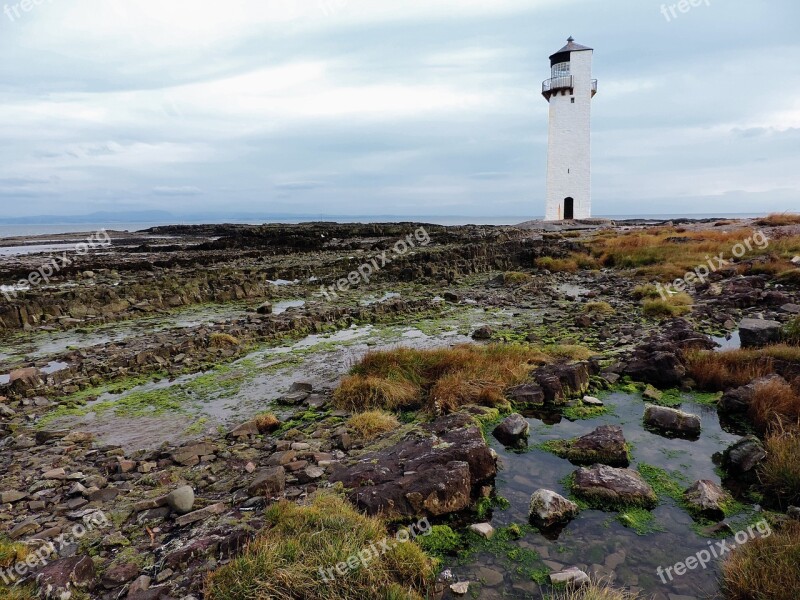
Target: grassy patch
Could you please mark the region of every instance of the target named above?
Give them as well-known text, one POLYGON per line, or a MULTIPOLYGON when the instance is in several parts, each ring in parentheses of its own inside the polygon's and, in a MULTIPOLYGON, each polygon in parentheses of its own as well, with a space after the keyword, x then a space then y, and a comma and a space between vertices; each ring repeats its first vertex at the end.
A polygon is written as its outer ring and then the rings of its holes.
POLYGON ((487 539, 471 531, 466 532, 464 536, 467 546, 458 555, 460 564, 468 564, 474 560, 476 554, 489 554, 498 558, 497 562, 507 570, 524 577, 528 577, 535 580, 535 575, 546 570, 541 558, 534 550, 520 547, 515 542, 536 530, 531 526, 527 525, 510 524, 511 525, 497 529, 491 539, 487 539))
POLYGON ((768 436, 765 442, 765 447, 768 456, 761 465, 759 475, 763 486, 785 506, 800 502, 800 433, 793 431, 788 432, 776 432, 768 436))
POLYGON ((659 498, 668 497, 683 505, 683 493, 690 482, 684 475, 678 472, 670 473, 664 469, 643 463, 638 465, 638 471, 647 482, 653 489, 659 498))
POLYGON ((608 303, 603 301, 597 302, 590 302, 584 305, 583 310, 584 313, 592 315, 600 315, 605 316, 612 315, 616 313, 615 309, 608 303))
POLYGON ((552 361, 553 357, 538 349, 518 344, 492 344, 488 345, 463 345, 450 349, 420 350, 405 348, 367 354, 360 364, 356 365, 334 393, 334 402, 337 407, 349 410, 384 409, 393 411, 423 408, 430 413, 451 412, 464 405, 475 404, 490 406, 507 406, 504 390, 524 381, 532 369, 552 361))
POLYGON ((691 351, 686 354, 688 372, 701 389, 711 391, 724 391, 730 388, 746 385, 756 379, 774 373, 774 359, 800 362, 800 348, 786 345, 777 345, 758 349, 735 349, 720 351, 691 351))
POLYGON ((665 531, 665 528, 657 523, 655 517, 651 511, 642 508, 634 507, 622 509, 617 516, 617 520, 626 527, 634 530, 637 535, 643 536, 658 532, 665 531))
POLYGON ((428 535, 418 538, 418 543, 423 550, 430 555, 437 558, 443 558, 447 556, 454 555, 462 547, 464 542, 460 535, 447 525, 434 525, 428 535))
POLYGON ((318 494, 306 507, 283 501, 268 508, 265 515, 266 527, 242 555, 210 575, 207 582, 206 597, 210 600, 252 600, 256 598, 269 598, 323 600, 341 600, 364 597, 418 599, 428 591, 435 571, 434 563, 415 542, 398 543, 387 552, 373 559, 366 568, 359 566, 341 575, 335 571, 336 565, 389 537, 385 524, 378 518, 363 516, 343 499, 332 494, 318 494), (335 581, 326 582, 320 572, 333 567, 335 581))
POLYGON ((354 430, 361 438, 370 441, 387 432, 395 430, 400 427, 400 422, 393 414, 380 410, 371 410, 354 415, 348 419, 347 426, 354 430))
POLYGON ((764 433, 772 429, 782 429, 786 427, 793 427, 800 424, 800 394, 788 383, 779 379, 773 379, 755 384, 753 397, 748 408, 748 416, 758 430, 764 433))
POLYGON ((577 260, 570 258, 561 259, 550 257, 543 257, 535 260, 535 265, 540 269, 547 270, 553 272, 561 272, 574 273, 578 271, 579 267, 577 260))
POLYGON ((722 586, 728 600, 796 600, 800 584, 800 523, 789 523, 779 531, 773 531, 770 536, 753 539, 738 547, 729 554, 722 567, 722 586))
POLYGON ((786 213, 773 213, 757 221, 756 224, 760 226, 771 226, 775 227, 780 226, 784 226, 800 224, 800 214, 784 212, 786 213))
POLYGON ((797 316, 784 326, 784 338, 788 344, 795 345, 800 345, 800 316, 797 316))
POLYGON ((576 405, 567 407, 562 411, 564 417, 571 421, 586 420, 592 419, 611 413, 611 407, 607 405, 597 406, 584 405, 582 402, 578 402, 576 405))
POLYGON ((660 298, 649 298, 642 301, 644 315, 653 318, 670 318, 679 317, 688 314, 691 310, 693 303, 692 297, 685 293, 667 295, 666 299, 660 298))
POLYGON ((545 597, 545 600, 637 600, 642 597, 637 594, 632 594, 626 591, 616 589, 605 583, 594 581, 586 585, 578 587, 572 587, 562 590, 555 591, 545 597))
POLYGON ((254 418, 254 422, 259 432, 263 434, 269 433, 275 430, 281 426, 281 421, 275 414, 270 412, 271 413, 263 413, 258 415, 254 418))
POLYGON ((525 273, 521 272, 507 272, 503 274, 503 281, 504 285, 511 287, 523 285, 531 282, 533 278, 530 274, 525 273))

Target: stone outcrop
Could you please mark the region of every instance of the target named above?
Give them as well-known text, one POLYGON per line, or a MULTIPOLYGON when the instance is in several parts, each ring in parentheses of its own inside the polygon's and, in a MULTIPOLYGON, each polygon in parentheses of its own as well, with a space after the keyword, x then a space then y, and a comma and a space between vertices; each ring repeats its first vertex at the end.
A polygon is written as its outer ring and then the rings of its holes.
POLYGON ((699 436, 701 432, 701 420, 699 416, 671 408, 654 405, 647 405, 644 415, 644 423, 649 428, 686 438, 695 438, 699 436))
POLYGON ((575 464, 584 465, 590 465, 600 463, 617 467, 627 467, 629 463, 628 447, 621 427, 613 425, 604 425, 587 434, 576 439, 564 442, 563 446, 555 448, 557 454, 569 460, 575 464))
POLYGON ((528 442, 529 425, 526 419, 518 413, 514 413, 502 421, 493 431, 493 436, 506 446, 510 447, 521 448, 526 447, 528 442))
POLYGON ((554 525, 567 522, 575 517, 579 512, 579 508, 577 504, 552 491, 544 489, 540 489, 533 493, 530 502, 529 517, 535 526, 545 528, 554 526, 554 525))
POLYGON ((721 520, 725 518, 725 504, 731 500, 729 495, 718 485, 712 481, 708 480, 698 480, 684 492, 684 498, 691 512, 696 515, 709 519, 717 520, 721 520))
POLYGON ((341 482, 349 491, 349 499, 368 514, 384 513, 389 517, 406 517, 439 516, 467 509, 476 498, 481 485, 491 482, 496 473, 495 459, 491 450, 486 444, 475 420, 467 414, 457 413, 424 425, 393 446, 381 451, 365 453, 354 465, 337 467, 330 478, 330 482, 341 482))
POLYGON ((783 327, 780 322, 771 320, 746 318, 742 320, 739 327, 740 340, 743 348, 755 348, 781 342, 782 334, 783 327))
POLYGON ((649 484, 636 472, 629 469, 615 468, 603 465, 595 465, 591 467, 578 469, 574 474, 573 483, 573 492, 596 506, 612 508, 627 505, 639 506, 651 508, 657 504, 657 496, 649 484))

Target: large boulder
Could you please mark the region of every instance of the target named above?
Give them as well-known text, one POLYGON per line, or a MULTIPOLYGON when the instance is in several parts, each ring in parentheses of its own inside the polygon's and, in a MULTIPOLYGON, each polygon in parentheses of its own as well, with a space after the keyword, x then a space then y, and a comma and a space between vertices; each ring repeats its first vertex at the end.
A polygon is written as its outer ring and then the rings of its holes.
POLYGON ((9 386, 15 392, 23 395, 30 391, 41 387, 45 385, 43 375, 39 369, 34 367, 29 367, 14 370, 9 375, 9 386))
POLYGON ((628 447, 621 427, 614 425, 603 425, 586 435, 564 443, 564 448, 556 453, 576 464, 583 465, 590 465, 600 463, 612 466, 625 467, 629 465, 628 447))
POLYGON ((561 523, 567 522, 579 514, 579 508, 577 504, 552 491, 544 489, 539 489, 532 496, 530 501, 529 516, 530 520, 538 527, 546 528, 561 523))
POLYGON ((542 406, 545 401, 545 394, 541 387, 537 384, 527 383, 511 388, 505 393, 513 402, 517 406, 542 406))
POLYGON ((514 413, 502 421, 493 431, 493 436, 506 446, 513 447, 523 448, 527 446, 528 435, 529 431, 529 423, 521 414, 514 413))
POLYGON ((532 376, 535 381, 543 391, 545 403, 558 404, 565 404, 570 398, 581 397, 589 391, 590 379, 594 369, 593 363, 587 362, 563 363, 544 366, 536 370, 532 376))
POLYGON ((653 405, 647 405, 644 416, 645 426, 682 437, 691 438, 695 438, 699 436, 701 432, 701 420, 699 416, 671 408, 653 405))
POLYGON ((400 518, 444 515, 466 509, 477 499, 482 486, 490 482, 496 474, 496 457, 484 440, 478 423, 467 413, 455 413, 423 425, 393 446, 364 454, 353 464, 337 464, 330 478, 331 483, 341 482, 350 491, 349 499, 362 510, 372 515, 382 513, 388 518, 400 518))
POLYGON ((726 449, 723 454, 722 461, 723 467, 729 472, 733 474, 746 474, 751 472, 768 456, 761 442, 757 437, 750 435, 739 440, 726 449))
POLYGON ((762 347, 771 344, 780 342, 782 338, 783 325, 777 321, 761 319, 752 319, 748 318, 741 321, 739 329, 741 344, 742 348, 762 347))
POLYGON ((719 521, 725 518, 725 504, 731 500, 730 496, 718 485, 712 481, 708 480, 698 480, 684 492, 684 498, 691 512, 697 515, 705 518, 719 521))
POLYGON ((657 500, 655 492, 639 473, 625 468, 615 468, 604 465, 594 465, 591 467, 578 469, 574 474, 572 486, 573 492, 596 506, 604 508, 611 508, 628 505, 650 508, 655 507, 657 500))

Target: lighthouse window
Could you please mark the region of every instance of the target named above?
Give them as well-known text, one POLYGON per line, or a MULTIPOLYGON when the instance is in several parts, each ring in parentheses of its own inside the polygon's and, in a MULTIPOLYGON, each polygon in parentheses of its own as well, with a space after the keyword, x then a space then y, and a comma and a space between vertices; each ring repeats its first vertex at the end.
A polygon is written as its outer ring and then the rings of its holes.
POLYGON ((570 62, 561 62, 563 63, 558 63, 552 66, 552 77, 556 77, 567 76, 570 74, 570 62))
POLYGON ((575 102, 575 98, 571 98, 571 103, 574 104, 575 102))

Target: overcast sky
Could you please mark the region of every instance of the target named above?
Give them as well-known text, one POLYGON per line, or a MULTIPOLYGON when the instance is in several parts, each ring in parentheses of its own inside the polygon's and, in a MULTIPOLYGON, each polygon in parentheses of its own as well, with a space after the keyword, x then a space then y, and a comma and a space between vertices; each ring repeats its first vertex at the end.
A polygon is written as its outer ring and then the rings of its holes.
POLYGON ((544 210, 548 104, 541 95, 541 81, 549 75, 548 56, 563 46, 568 35, 594 49, 594 69, 601 90, 593 102, 593 199, 597 215, 747 212, 800 210, 800 9, 798 0, 707 0, 668 21, 658 0, 113 0, 8 0, 0 25, 0 216, 79 214, 109 210, 166 210, 175 214, 240 212, 351 215, 398 215, 539 216, 544 210))

